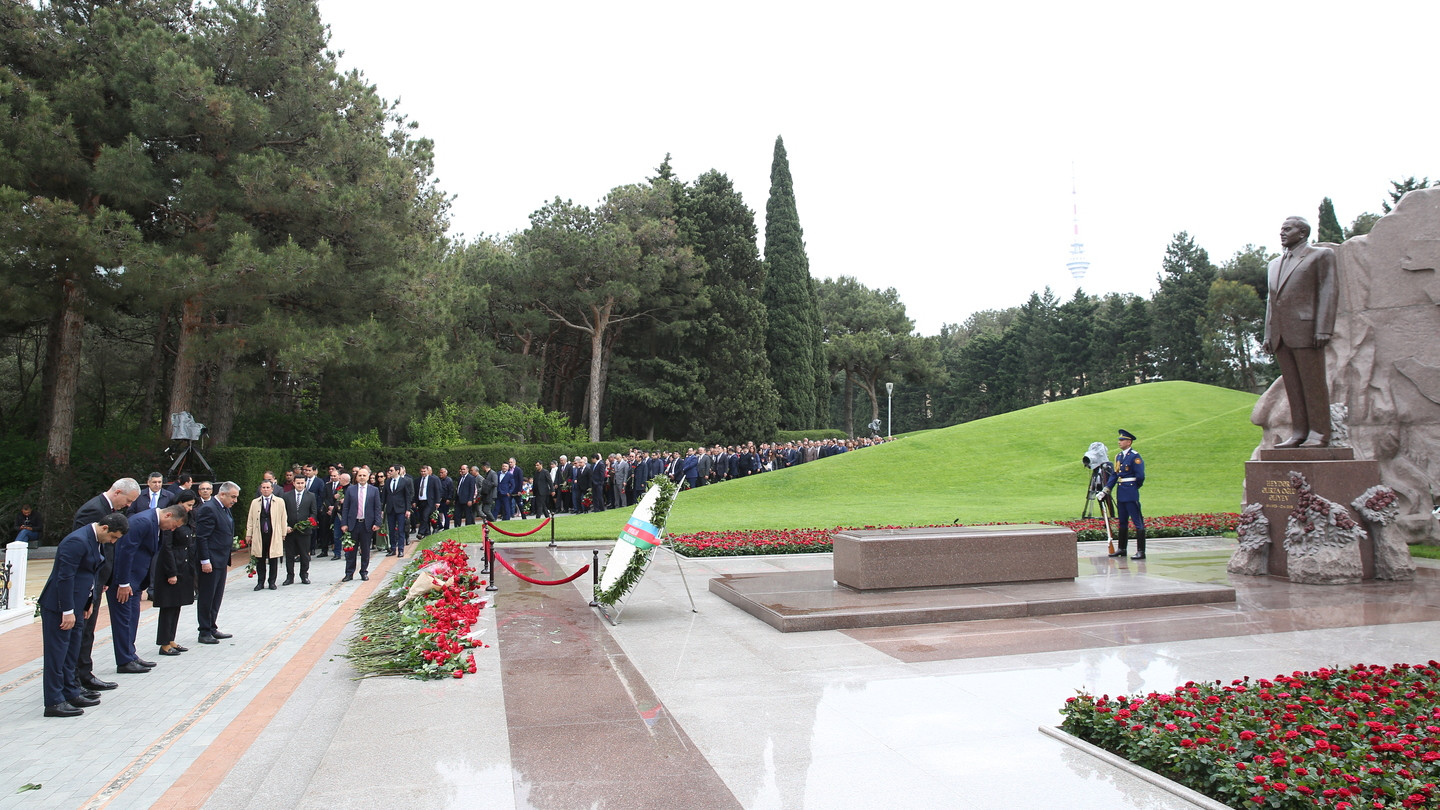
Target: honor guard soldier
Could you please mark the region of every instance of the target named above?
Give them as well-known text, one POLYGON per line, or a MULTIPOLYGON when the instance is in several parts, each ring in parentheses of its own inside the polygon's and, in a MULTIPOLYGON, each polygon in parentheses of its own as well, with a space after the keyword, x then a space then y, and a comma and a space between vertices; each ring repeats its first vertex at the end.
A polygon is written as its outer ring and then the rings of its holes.
POLYGON ((1140 491, 1145 479, 1144 461, 1139 454, 1131 449, 1136 436, 1123 429, 1118 431, 1118 442, 1120 449, 1114 463, 1114 471, 1105 486, 1104 495, 1115 489, 1115 500, 1118 506, 1119 541, 1117 551, 1109 557, 1122 557, 1126 554, 1128 537, 1128 522, 1134 522, 1138 551, 1130 559, 1145 560, 1146 536, 1140 501, 1140 491))

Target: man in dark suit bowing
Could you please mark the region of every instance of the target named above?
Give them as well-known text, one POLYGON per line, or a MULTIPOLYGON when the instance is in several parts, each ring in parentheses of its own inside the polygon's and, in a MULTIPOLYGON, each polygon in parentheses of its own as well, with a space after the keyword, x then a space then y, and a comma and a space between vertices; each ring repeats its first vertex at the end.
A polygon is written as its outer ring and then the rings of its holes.
POLYGON ((341 532, 351 532, 353 547, 345 552, 346 564, 346 573, 342 581, 352 581, 357 567, 357 555, 359 559, 359 572, 362 580, 368 580, 368 566, 373 538, 378 531, 382 517, 380 491, 368 483, 369 469, 361 466, 356 473, 356 483, 349 486, 345 493, 341 532))
POLYGON ((217 621, 218 612, 222 603, 231 555, 234 548, 235 530, 232 509, 238 499, 240 489, 237 483, 228 481, 219 485, 210 501, 195 510, 193 523, 196 536, 196 558, 199 562, 196 580, 196 610, 199 641, 206 644, 217 644, 220 639, 230 638, 231 634, 219 631, 217 621))
POLYGON ((104 559, 100 549, 115 542, 128 528, 128 519, 118 511, 103 515, 96 521, 77 528, 63 540, 57 549, 49 577, 39 597, 44 655, 43 685, 44 713, 46 717, 68 717, 83 714, 83 707, 99 705, 99 694, 81 685, 76 671, 83 635, 84 621, 76 613, 89 617, 97 608, 96 573, 104 559))
POLYGON ((177 505, 156 509, 143 510, 130 516, 128 530, 115 545, 114 584, 107 590, 112 636, 117 672, 131 674, 146 674, 155 664, 140 658, 135 648, 140 612, 140 593, 149 583, 153 558, 158 550, 161 531, 172 531, 185 521, 188 514, 186 508, 177 505))
MULTIPOLYGON (((117 688, 117 683, 102 680, 94 676, 93 653, 94 636, 98 620, 100 595, 111 584, 114 567, 114 543, 101 544, 102 562, 95 574, 95 600, 97 609, 84 619, 84 627, 76 669, 78 679, 84 688, 99 691, 117 688)), ((140 487, 133 477, 115 480, 110 489, 86 502, 74 515, 72 530, 87 526, 114 512, 124 512, 139 495, 140 487)))

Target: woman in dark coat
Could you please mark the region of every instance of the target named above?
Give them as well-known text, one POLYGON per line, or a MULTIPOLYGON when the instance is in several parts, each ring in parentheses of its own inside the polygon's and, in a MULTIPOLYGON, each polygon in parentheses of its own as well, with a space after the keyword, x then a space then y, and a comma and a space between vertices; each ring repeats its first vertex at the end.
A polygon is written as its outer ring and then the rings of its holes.
MULTIPOLYGON (((194 555, 195 534, 188 520, 170 532, 162 532, 160 547, 157 554, 157 578, 153 586, 154 595, 153 603, 159 610, 157 629, 157 641, 160 655, 176 656, 188 649, 175 643, 181 607, 193 604, 195 600, 195 577, 196 565, 194 555)), ((182 492, 176 503, 193 509, 199 498, 189 490, 182 492)))

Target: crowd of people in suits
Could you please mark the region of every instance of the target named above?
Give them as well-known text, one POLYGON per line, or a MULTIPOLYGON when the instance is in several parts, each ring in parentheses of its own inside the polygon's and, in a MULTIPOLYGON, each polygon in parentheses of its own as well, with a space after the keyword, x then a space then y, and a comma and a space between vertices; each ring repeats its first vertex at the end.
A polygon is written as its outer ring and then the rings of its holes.
POLYGON ((684 452, 647 452, 634 447, 627 453, 562 456, 547 463, 536 461, 532 471, 522 472, 512 457, 495 470, 487 463, 462 465, 451 495, 436 520, 445 528, 447 518, 467 526, 479 519, 491 521, 599 511, 630 506, 644 493, 651 479, 664 475, 683 488, 694 488, 781 469, 889 441, 878 437, 846 440, 832 439, 737 445, 687 448, 684 452))
MULTIPOLYGON (((117 674, 145 674, 158 665, 137 651, 141 595, 147 592, 158 613, 156 642, 160 656, 177 656, 190 650, 176 641, 182 607, 194 605, 199 644, 214 644, 233 635, 220 630, 218 621, 233 550, 249 548, 257 591, 276 590, 281 559, 285 564, 284 586, 310 583, 311 558, 346 560, 343 581, 367 580, 372 546, 383 537, 387 556, 404 557, 409 539, 450 527, 519 517, 600 511, 634 504, 654 477, 665 476, 686 489, 778 470, 880 443, 882 438, 850 440, 823 440, 688 448, 684 453, 634 450, 624 453, 562 456, 525 473, 513 457, 493 468, 488 461, 461 465, 456 475, 423 464, 414 478, 399 463, 383 470, 329 465, 323 477, 315 465, 295 465, 280 479, 266 470, 239 531, 232 511, 242 494, 237 483, 198 481, 185 474, 167 485, 159 472, 149 474, 143 487, 133 478, 121 478, 75 511, 71 533, 60 542, 51 571, 38 601, 44 647, 43 693, 46 716, 73 717, 100 703, 100 694, 119 685, 96 676, 93 648, 101 601, 108 609, 117 674)), ((38 529, 38 516, 24 527, 38 529)))

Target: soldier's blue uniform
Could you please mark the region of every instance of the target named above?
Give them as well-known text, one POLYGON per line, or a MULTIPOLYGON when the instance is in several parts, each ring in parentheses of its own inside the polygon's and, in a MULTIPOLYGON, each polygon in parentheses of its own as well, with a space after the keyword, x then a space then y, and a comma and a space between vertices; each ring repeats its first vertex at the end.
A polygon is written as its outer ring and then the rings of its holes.
MULTIPOLYGON (((1145 559, 1145 546, 1146 536, 1140 501, 1140 491, 1145 479, 1145 466, 1141 455, 1132 449, 1122 449, 1116 456, 1113 473, 1106 484, 1106 489, 1114 492, 1118 515, 1119 531, 1118 552, 1110 556, 1123 556, 1127 550, 1129 523, 1133 523, 1136 532, 1137 552, 1132 559, 1145 559)), ((1135 438, 1129 431, 1119 430, 1119 438, 1133 442, 1135 438)))

